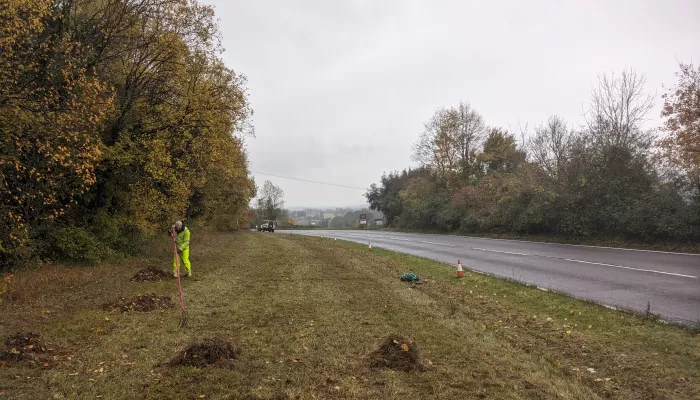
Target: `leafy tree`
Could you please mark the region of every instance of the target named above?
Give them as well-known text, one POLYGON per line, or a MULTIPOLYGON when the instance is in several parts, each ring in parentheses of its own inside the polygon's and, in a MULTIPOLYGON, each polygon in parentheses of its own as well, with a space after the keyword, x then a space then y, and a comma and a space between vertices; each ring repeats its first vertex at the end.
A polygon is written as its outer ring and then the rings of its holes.
POLYGON ((525 161, 526 156, 524 151, 518 149, 514 136, 499 128, 492 128, 489 133, 484 143, 482 152, 478 155, 477 159, 482 166, 482 170, 486 173, 501 172, 512 172, 521 164, 525 161))
POLYGON ((431 169, 442 179, 447 179, 457 171, 459 156, 457 137, 458 121, 458 115, 452 110, 442 108, 436 111, 432 118, 426 122, 417 142, 413 145, 413 160, 417 162, 422 166, 431 169))
POLYGON ((96 179, 95 168, 103 152, 99 136, 99 130, 112 108, 111 93, 107 85, 97 79, 85 61, 87 49, 79 43, 73 42, 63 31, 64 18, 53 12, 51 1, 31 0, 12 0, 5 3, 0 10, 0 125, 0 189, 3 195, 0 210, 4 228, 0 232, 0 268, 9 264, 13 256, 17 257, 30 242, 32 235, 31 228, 41 223, 51 223, 61 218, 69 207, 94 184, 96 179))
POLYGON ((620 74, 603 74, 593 91, 590 105, 585 114, 585 124, 580 131, 572 131, 560 117, 553 116, 536 128, 525 149, 518 146, 514 136, 501 129, 492 128, 486 132, 484 120, 467 103, 455 108, 441 108, 429 119, 414 146, 413 157, 422 167, 418 170, 383 175, 379 185, 372 185, 366 195, 372 209, 384 211, 388 224, 405 228, 461 230, 465 232, 544 233, 583 236, 625 236, 648 240, 660 238, 691 241, 700 238, 700 201, 694 136, 698 119, 698 71, 683 65, 679 85, 665 97, 666 138, 660 142, 666 153, 665 164, 654 163, 652 144, 655 132, 644 128, 642 124, 653 105, 653 98, 645 90, 645 76, 628 69, 620 74))
POLYGON ((258 214, 262 220, 276 220, 281 219, 284 215, 284 203, 283 198, 284 194, 281 188, 273 184, 269 181, 266 181, 260 191, 257 203, 258 214))
POLYGON ((432 170, 442 179, 455 186, 458 180, 465 181, 474 178, 474 174, 478 172, 477 155, 487 130, 482 116, 468 103, 460 103, 458 107, 438 109, 429 121, 425 123, 424 128, 413 147, 413 160, 417 162, 422 166, 432 170))
POLYGON ((430 170, 423 168, 412 170, 404 170, 400 173, 391 171, 388 175, 384 174, 381 179, 381 187, 374 184, 371 185, 369 190, 364 194, 367 200, 370 205, 370 209, 379 211, 383 213, 387 221, 387 225, 392 225, 401 214, 403 210, 403 202, 399 195, 400 190, 405 189, 411 179, 415 177, 424 176, 430 176, 430 170))
POLYGON ((487 129, 482 115, 477 112, 469 103, 462 103, 456 108, 457 120, 456 144, 458 151, 459 162, 458 160, 459 171, 462 182, 467 182, 475 177, 477 170, 477 155, 480 147, 487 133, 487 129))
POLYGON ((98 259, 106 246, 118 250, 136 245, 175 219, 198 219, 203 225, 227 230, 248 219, 247 207, 256 190, 249 176, 243 141, 246 134, 253 134, 244 77, 227 68, 220 59, 219 35, 212 8, 193 0, 136 0, 110 1, 8 0, 0 10, 0 109, 0 189, 2 193, 0 219, 7 229, 0 230, 0 268, 14 264, 26 255, 74 257, 75 250, 55 248, 69 245, 55 238, 58 231, 70 232, 88 252, 98 259))
POLYGON ((678 166, 685 172, 695 188, 696 195, 700 189, 700 66, 696 70, 692 64, 684 64, 680 63, 680 70, 677 74, 678 82, 669 92, 664 95, 664 104, 662 115, 666 120, 663 129, 668 135, 659 142, 665 151, 665 155, 673 164, 678 166))

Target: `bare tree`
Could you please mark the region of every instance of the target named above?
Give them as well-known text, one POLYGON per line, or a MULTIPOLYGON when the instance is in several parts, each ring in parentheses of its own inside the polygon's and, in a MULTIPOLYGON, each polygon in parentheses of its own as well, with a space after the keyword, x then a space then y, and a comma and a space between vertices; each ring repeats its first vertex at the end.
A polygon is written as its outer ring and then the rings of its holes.
POLYGON ((567 127, 563 119, 558 116, 554 115, 549 117, 548 121, 544 124, 539 126, 535 129, 535 134, 528 144, 528 149, 533 160, 545 171, 554 178, 560 172, 565 162, 571 138, 571 132, 567 127))
POLYGON ((611 146, 633 150, 646 149, 651 145, 653 138, 653 131, 643 131, 641 125, 649 111, 654 107, 654 97, 645 91, 646 77, 630 69, 622 72, 620 76, 603 74, 599 79, 598 87, 594 89, 588 111, 584 115, 588 131, 596 145, 604 147, 611 146))

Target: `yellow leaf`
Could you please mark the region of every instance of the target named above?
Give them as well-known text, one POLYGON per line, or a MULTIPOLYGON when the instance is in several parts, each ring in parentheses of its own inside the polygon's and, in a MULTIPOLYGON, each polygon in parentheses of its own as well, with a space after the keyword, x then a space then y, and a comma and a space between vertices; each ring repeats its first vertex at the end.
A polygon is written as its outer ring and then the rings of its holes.
POLYGON ((592 327, 592 325, 588 325, 588 329, 591 329, 592 327))
POLYGON ((205 394, 201 394, 200 393, 199 398, 204 398, 207 396, 205 394))
POLYGON ((401 345, 402 350, 406 352, 409 351, 409 348, 407 344, 403 343, 401 345))
POLYGON ((567 330, 566 333, 568 335, 569 335, 573 332, 571 330, 567 330))

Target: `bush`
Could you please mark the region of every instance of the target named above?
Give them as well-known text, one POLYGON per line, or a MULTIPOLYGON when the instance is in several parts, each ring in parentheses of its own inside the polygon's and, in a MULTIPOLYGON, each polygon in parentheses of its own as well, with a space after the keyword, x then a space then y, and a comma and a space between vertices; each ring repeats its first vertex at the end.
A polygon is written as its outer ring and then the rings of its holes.
POLYGON ((106 250, 100 241, 89 231, 83 228, 72 226, 55 229, 50 239, 55 250, 55 254, 61 259, 67 261, 87 263, 96 263, 103 259, 106 253, 106 250))

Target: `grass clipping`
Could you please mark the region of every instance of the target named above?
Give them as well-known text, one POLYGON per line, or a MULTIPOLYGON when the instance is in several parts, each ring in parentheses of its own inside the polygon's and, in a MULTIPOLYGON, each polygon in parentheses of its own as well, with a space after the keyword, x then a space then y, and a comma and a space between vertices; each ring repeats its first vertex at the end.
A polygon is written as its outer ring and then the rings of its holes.
POLYGON ((106 310, 118 310, 124 312, 135 311, 146 312, 158 309, 164 309, 173 307, 173 304, 170 298, 166 296, 158 296, 153 293, 140 295, 131 298, 125 298, 123 297, 111 303, 107 303, 102 307, 106 310))
POLYGON ((196 367, 219 366, 224 367, 231 366, 233 362, 238 356, 238 352, 230 342, 217 338, 211 338, 192 344, 180 352, 178 355, 165 365, 169 367, 185 366, 196 367))
POLYGON ((168 273, 167 271, 150 266, 139 271, 132 277, 131 281, 138 282, 142 282, 155 281, 167 279, 171 277, 171 273, 168 273))
POLYGON ((413 341, 399 335, 391 335, 384 341, 378 349, 369 355, 368 360, 370 367, 375 368, 383 368, 407 372, 416 371, 425 371, 425 367, 421 361, 420 351, 413 341))

